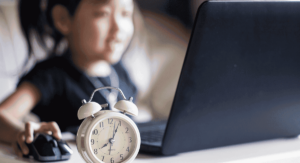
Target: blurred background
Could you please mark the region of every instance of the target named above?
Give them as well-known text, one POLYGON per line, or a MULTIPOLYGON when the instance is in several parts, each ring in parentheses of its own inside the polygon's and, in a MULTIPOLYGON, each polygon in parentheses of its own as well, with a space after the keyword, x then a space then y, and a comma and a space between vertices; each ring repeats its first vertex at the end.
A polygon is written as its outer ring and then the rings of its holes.
MULTIPOLYGON (((194 18, 198 7, 204 0, 135 0, 142 14, 145 32, 141 33, 147 36, 148 49, 147 58, 149 61, 149 67, 144 69, 149 69, 150 77, 139 76, 138 78, 145 78, 142 84, 138 85, 141 91, 138 96, 138 107, 157 119, 163 119, 168 116, 177 84, 181 68, 184 58, 192 27, 194 18)), ((34 56, 28 59, 27 50, 27 46, 22 32, 20 26, 18 15, 18 0, 0 0, 0 103, 15 90, 18 81, 20 77, 28 72, 36 63, 46 58, 46 52, 39 46, 34 38, 32 39, 34 56)), ((140 119, 149 119, 149 115, 143 113, 140 119)))

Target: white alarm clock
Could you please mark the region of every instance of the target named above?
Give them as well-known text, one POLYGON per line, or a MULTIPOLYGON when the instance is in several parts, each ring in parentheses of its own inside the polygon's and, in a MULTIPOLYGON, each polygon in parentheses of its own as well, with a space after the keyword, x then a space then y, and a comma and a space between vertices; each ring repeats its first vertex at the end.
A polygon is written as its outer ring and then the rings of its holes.
POLYGON ((132 96, 128 101, 122 91, 118 88, 112 87, 102 87, 95 90, 92 94, 88 102, 83 99, 82 104, 78 111, 78 120, 85 119, 80 126, 77 133, 76 140, 78 152, 79 152, 84 160, 89 163, 115 163, 124 162, 128 163, 133 161, 137 155, 139 150, 141 141, 139 131, 135 123, 127 116, 124 114, 128 114, 134 116, 138 116, 138 109, 132 101, 132 96), (107 107, 109 104, 100 105, 97 103, 91 101, 95 92, 102 89, 114 89, 119 91, 122 95, 124 99, 119 101, 115 104, 114 108, 118 109, 121 113, 116 111, 108 110, 102 110, 101 112, 102 107, 107 107))

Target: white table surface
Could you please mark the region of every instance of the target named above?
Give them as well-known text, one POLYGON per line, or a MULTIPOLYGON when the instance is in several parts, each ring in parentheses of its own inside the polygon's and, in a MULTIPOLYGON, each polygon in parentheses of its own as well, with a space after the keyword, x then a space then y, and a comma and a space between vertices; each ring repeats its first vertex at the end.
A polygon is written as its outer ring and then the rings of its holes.
MULTIPOLYGON (((170 162, 175 163, 179 162, 184 163, 194 162, 213 163, 300 163, 300 138, 290 138, 288 139, 278 139, 256 142, 223 147, 216 148, 183 153, 173 156, 163 157, 165 156, 156 156, 141 154, 138 155, 134 162, 135 163, 163 163, 170 162)), ((15 155, 11 147, 4 144, 0 144, 0 163, 22 163, 35 162, 35 161, 27 159, 20 158, 15 155)), ((62 161, 59 163, 84 163, 84 161, 79 154, 77 150, 74 138, 71 134, 64 134, 64 139, 68 141, 68 143, 74 152, 70 160, 66 161, 62 161)))

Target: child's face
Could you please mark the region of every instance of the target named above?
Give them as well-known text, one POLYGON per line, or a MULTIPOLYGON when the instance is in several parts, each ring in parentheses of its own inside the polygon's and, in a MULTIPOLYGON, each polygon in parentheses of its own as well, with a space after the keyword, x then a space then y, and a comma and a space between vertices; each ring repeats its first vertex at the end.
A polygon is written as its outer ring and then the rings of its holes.
POLYGON ((72 26, 69 34, 69 38, 70 48, 76 51, 76 55, 84 55, 85 59, 94 61, 101 60, 105 60, 111 63, 115 63, 119 61, 123 53, 126 49, 132 37, 134 30, 133 20, 132 16, 134 7, 132 0, 82 0, 79 5, 72 19, 72 26))

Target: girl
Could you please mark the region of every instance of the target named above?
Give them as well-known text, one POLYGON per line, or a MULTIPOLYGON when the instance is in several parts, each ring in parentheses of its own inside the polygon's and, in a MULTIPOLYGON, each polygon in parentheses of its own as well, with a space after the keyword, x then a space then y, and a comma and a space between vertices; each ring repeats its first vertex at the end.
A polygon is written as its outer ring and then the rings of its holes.
MULTIPOLYGON (((95 88, 108 85, 121 88, 126 96, 135 96, 137 89, 120 60, 125 51, 131 50, 129 44, 133 44, 134 22, 133 24, 134 4, 133 0, 25 0, 21 0, 19 8, 22 27, 28 43, 29 51, 30 55, 32 51, 31 34, 34 33, 41 44, 51 55, 47 60, 37 64, 28 74, 21 78, 17 90, 0 105, 0 140, 13 144, 14 149, 18 155, 27 154, 28 149, 24 142, 31 143, 33 140, 33 134, 39 132, 52 133, 57 139, 61 138, 61 130, 65 130, 71 126, 77 126, 81 123, 77 118, 77 111, 81 104, 81 99, 88 99, 95 88), (25 125, 20 121, 31 111, 38 115, 43 123, 28 122, 25 125), (68 43, 68 49, 60 56, 57 55, 59 48, 59 44, 64 38, 68 43), (54 43, 52 46, 47 43, 46 38, 51 39, 54 43), (16 143, 20 145, 21 151, 18 150, 16 143)), ((103 91, 94 96, 93 100, 102 104, 107 103, 110 105, 123 98, 117 92, 111 91, 103 91)))

